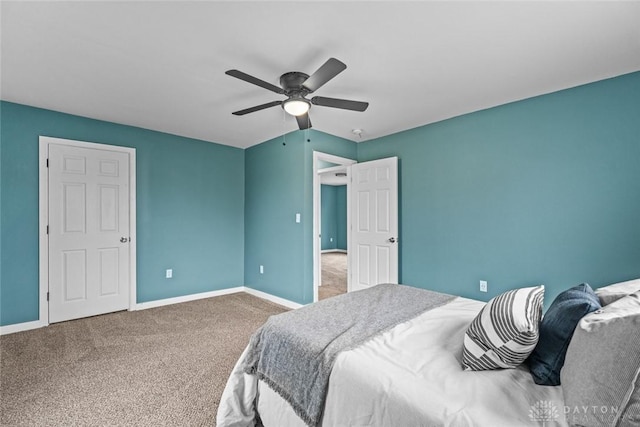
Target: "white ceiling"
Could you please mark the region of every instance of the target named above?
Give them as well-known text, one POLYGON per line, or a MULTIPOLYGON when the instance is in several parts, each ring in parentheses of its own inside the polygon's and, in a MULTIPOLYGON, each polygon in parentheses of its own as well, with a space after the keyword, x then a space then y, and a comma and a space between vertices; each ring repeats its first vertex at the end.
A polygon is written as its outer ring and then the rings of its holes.
POLYGON ((368 101, 371 107, 364 113, 313 106, 310 113, 314 129, 356 141, 371 139, 481 109, 640 70, 640 2, 601 1, 487 2, 440 1, 334 2, 213 1, 61 2, 1 2, 1 98, 5 100, 245 148, 298 128, 294 119, 276 107, 240 117, 230 115, 234 111, 285 97, 223 74, 232 67, 277 85, 280 74, 290 70, 312 73, 331 56, 345 62, 348 68, 313 95, 368 101), (354 128, 364 129, 361 138, 351 133, 354 128))

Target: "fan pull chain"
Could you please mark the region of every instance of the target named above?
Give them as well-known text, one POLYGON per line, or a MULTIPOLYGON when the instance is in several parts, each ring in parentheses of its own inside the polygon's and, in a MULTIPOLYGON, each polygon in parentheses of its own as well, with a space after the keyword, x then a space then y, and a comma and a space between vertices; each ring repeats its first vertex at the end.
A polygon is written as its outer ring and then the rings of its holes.
POLYGON ((282 109, 282 117, 283 117, 282 121, 283 137, 283 141, 282 145, 285 146, 286 146, 286 113, 284 109, 282 109))
POLYGON ((310 115, 308 110, 307 115, 307 125, 305 131, 305 140, 308 142, 310 142, 309 134, 310 122, 310 115))

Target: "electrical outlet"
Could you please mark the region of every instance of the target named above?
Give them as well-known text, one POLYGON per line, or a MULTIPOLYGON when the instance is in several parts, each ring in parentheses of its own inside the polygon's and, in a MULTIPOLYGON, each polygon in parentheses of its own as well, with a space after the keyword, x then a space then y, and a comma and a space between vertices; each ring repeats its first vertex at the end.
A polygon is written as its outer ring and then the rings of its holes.
POLYGON ((482 279, 479 283, 479 288, 481 292, 488 292, 488 285, 487 281, 482 281, 482 279))
POLYGON ((172 278, 172 269, 167 269, 166 272, 166 278, 168 279, 172 278))

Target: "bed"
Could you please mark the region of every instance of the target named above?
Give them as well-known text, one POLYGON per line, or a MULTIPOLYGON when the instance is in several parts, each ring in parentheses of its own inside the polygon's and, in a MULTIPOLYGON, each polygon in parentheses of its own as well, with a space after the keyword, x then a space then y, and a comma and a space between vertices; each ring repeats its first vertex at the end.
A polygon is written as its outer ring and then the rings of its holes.
MULTIPOLYGON (((460 297, 452 297, 445 302, 373 335, 357 346, 338 352, 333 362, 323 402, 322 415, 317 423, 303 420, 279 390, 256 375, 249 374, 246 369, 249 347, 244 352, 233 369, 222 396, 217 416, 217 426, 234 427, 260 425, 277 427, 314 425, 331 426, 493 426, 640 425, 640 415, 637 424, 620 424, 616 406, 615 422, 591 424, 583 421, 588 414, 577 414, 572 418, 561 386, 536 385, 526 364, 521 364, 512 369, 496 369, 481 371, 469 371, 462 368, 463 344, 470 325, 487 304, 482 302, 460 297)), ((625 398, 625 406, 638 393, 634 387, 625 398)), ((635 361, 629 367, 638 382, 638 368, 635 361)), ((637 307, 640 314, 640 302, 637 307)))

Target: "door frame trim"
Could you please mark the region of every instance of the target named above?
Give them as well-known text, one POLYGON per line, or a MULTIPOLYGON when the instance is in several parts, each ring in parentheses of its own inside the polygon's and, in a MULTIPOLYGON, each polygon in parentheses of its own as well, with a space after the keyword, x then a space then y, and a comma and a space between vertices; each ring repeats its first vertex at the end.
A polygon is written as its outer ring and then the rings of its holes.
MULTIPOLYGON (((319 167, 319 161, 325 161, 343 166, 347 168, 347 251, 349 249, 351 221, 350 214, 350 166, 358 162, 355 160, 313 150, 313 155, 313 302, 318 301, 318 291, 320 276, 320 263, 321 247, 319 235, 320 233, 321 201, 320 197, 321 191, 321 184, 319 176, 319 172, 322 168, 319 167)), ((347 280, 350 282, 350 273, 347 280)))
POLYGON ((135 310, 136 305, 137 287, 136 278, 137 274, 136 257, 137 238, 136 233, 136 152, 135 148, 65 139, 45 136, 39 136, 39 262, 39 326, 49 326, 49 305, 47 299, 47 295, 49 288, 49 241, 47 231, 48 219, 48 184, 47 161, 49 144, 72 146, 81 148, 96 149, 123 152, 129 154, 129 215, 130 233, 129 286, 129 311, 135 310))

